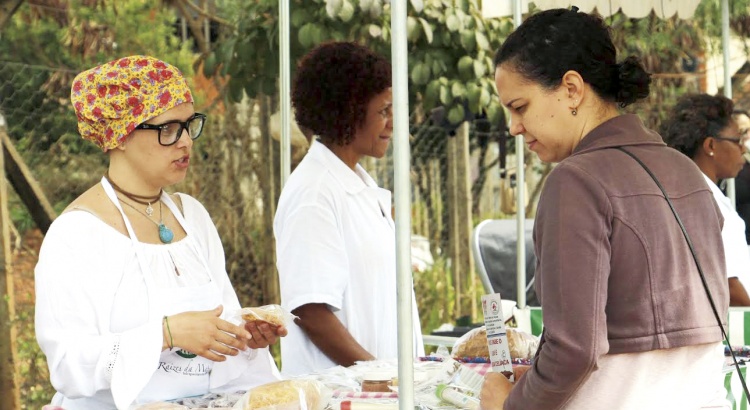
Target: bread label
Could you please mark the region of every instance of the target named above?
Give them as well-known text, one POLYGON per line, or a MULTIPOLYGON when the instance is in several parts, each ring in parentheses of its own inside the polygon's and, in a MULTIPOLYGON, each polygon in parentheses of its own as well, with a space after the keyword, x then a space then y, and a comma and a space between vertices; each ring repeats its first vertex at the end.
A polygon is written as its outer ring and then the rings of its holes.
POLYGON ((487 335, 487 340, 489 351, 491 364, 493 371, 504 374, 510 381, 514 381, 511 359, 508 343, 507 333, 503 317, 501 298, 500 293, 495 293, 482 296, 482 306, 487 335))

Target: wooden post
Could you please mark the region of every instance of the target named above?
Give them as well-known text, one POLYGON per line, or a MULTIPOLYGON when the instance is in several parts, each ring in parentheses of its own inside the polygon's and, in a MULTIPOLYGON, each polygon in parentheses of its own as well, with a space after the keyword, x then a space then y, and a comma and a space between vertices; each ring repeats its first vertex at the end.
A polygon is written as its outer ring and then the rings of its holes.
POLYGON ((456 224, 458 255, 456 264, 460 269, 462 283, 461 288, 471 293, 466 300, 469 305, 472 319, 477 318, 477 299, 474 294, 476 290, 476 285, 473 262, 470 245, 471 236, 473 228, 472 217, 471 171, 470 162, 469 131, 469 122, 464 122, 456 131, 456 149, 455 153, 456 175, 456 224))
POLYGON ((3 167, 3 184, 6 181, 5 176, 10 181, 15 191, 27 208, 33 219, 42 232, 46 233, 53 220, 56 218, 56 213, 49 202, 41 188, 22 158, 13 145, 8 135, 2 130, 0 130, 0 137, 4 162, 3 167))
POLYGON ((448 231, 449 245, 447 253, 450 261, 450 265, 453 275, 453 283, 455 294, 455 309, 454 313, 457 319, 463 315, 462 305, 461 282, 461 268, 459 252, 459 242, 460 240, 458 227, 459 215, 457 211, 458 206, 459 208, 457 190, 458 192, 456 146, 457 148, 457 137, 453 136, 448 138, 446 145, 447 163, 448 176, 446 186, 447 208, 446 206, 448 221, 446 228, 448 231))
POLYGON ((470 239, 473 225, 471 212, 472 206, 470 175, 469 146, 469 123, 463 123, 456 131, 456 135, 447 141, 448 165, 448 211, 449 221, 448 225, 450 242, 448 254, 450 256, 456 300, 456 316, 461 316, 468 313, 475 319, 477 313, 473 295, 476 289, 470 244, 470 239), (465 304, 464 299, 466 289, 472 293, 465 304), (470 312, 464 312, 466 307, 470 307, 470 312))
MULTIPOLYGON (((0 409, 20 409, 20 402, 19 379, 17 369, 16 346, 15 344, 17 333, 14 323, 15 317, 15 311, 13 287, 13 278, 11 268, 10 231, 10 219, 8 205, 8 193, 5 172, 4 156, 0 154, 0 244, 2 248, 0 255, 0 311, 0 409)), ((5 138, 0 138, 0 150, 5 146, 5 138)))
POLYGON ((280 287, 279 278, 276 268, 276 256, 273 229, 273 221, 280 191, 279 187, 280 181, 279 162, 275 159, 279 158, 279 150, 274 148, 275 144, 270 131, 270 119, 272 112, 271 108, 276 106, 275 102, 265 95, 261 95, 257 98, 259 105, 259 125, 261 132, 261 155, 268 159, 266 166, 259 167, 262 171, 262 180, 267 182, 260 184, 263 195, 264 206, 263 211, 263 222, 264 236, 270 240, 264 242, 264 254, 260 256, 262 269, 267 275, 264 282, 263 303, 268 304, 275 304, 280 303, 280 287))

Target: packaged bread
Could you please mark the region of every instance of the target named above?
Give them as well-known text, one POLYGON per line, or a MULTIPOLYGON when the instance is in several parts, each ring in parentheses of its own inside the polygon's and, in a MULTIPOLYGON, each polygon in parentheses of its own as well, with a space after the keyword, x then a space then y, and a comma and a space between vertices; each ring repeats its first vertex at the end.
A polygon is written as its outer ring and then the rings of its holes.
POLYGON ((485 358, 489 359, 489 352, 487 340, 486 327, 482 326, 470 330, 458 339, 454 344, 452 351, 452 355, 454 358, 477 357, 485 358))
POLYGON ((533 359, 539 344, 539 338, 527 332, 512 328, 507 328, 507 333, 510 355, 511 353, 511 358, 528 359, 533 359))
MULTIPOLYGON (((486 327, 482 326, 471 330, 459 338, 455 343, 452 352, 453 358, 476 357, 485 358, 489 359, 489 350, 487 340, 486 327)), ((514 359, 532 359, 537 349, 539 342, 538 338, 526 332, 513 328, 506 328, 510 355, 514 359)))
POLYGON ((315 380, 310 380, 299 379, 295 380, 287 380, 269 383, 254 388, 248 391, 245 403, 244 410, 323 410, 327 405, 327 395, 325 386, 321 383, 315 380))
POLYGON ((240 312, 241 318, 247 322, 263 321, 276 326, 287 326, 295 317, 295 316, 285 311, 280 305, 273 304, 256 307, 243 308, 240 312))

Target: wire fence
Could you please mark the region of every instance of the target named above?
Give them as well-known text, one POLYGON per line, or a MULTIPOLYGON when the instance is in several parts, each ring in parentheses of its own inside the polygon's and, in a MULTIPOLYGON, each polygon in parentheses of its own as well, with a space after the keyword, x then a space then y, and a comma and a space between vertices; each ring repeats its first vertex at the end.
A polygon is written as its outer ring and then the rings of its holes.
MULTIPOLYGON (((267 97, 232 105, 213 103, 198 110, 208 113, 209 120, 205 134, 195 145, 194 165, 187 179, 173 189, 197 196, 211 213, 224 243, 227 256, 227 268, 244 303, 259 304, 278 301, 272 232, 273 211, 281 189, 279 179, 279 142, 272 134, 270 120, 276 100, 267 97)), ((476 120, 464 130, 438 123, 429 116, 414 116, 411 123, 413 224, 415 239, 414 269, 421 271, 431 268, 437 258, 447 259, 444 264, 456 266, 447 250, 451 247, 451 219, 461 212, 472 216, 465 222, 469 230, 474 219, 502 216, 501 207, 497 199, 501 146, 505 144, 506 129, 493 126, 483 119, 476 120), (450 182, 452 166, 458 177, 450 182), (456 141, 466 142, 461 149, 456 147, 456 141)), ((4 61, 0 66, 0 111, 9 135, 58 212, 77 196, 100 179, 106 166, 106 156, 93 145, 78 136, 74 113, 69 100, 70 85, 76 73, 68 70, 22 64, 4 61)), ((363 164, 383 187, 393 190, 393 172, 392 151, 382 160, 365 160, 363 164)), ((11 198, 12 218, 20 231, 32 227, 33 222, 17 198, 11 198)), ((306 147, 294 147, 293 164, 298 163, 306 151, 306 147)), ((463 266, 466 272, 471 272, 471 266, 463 266)))
MULTIPOLYGON (((197 141, 195 160, 188 179, 174 188, 199 198, 212 215, 225 245, 228 271, 245 302, 256 304, 278 301, 272 234, 273 211, 281 189, 279 178, 279 141, 272 135, 271 116, 277 106, 276 98, 263 97, 233 105, 212 102, 199 110, 208 114, 209 120, 204 138, 197 141)), ((424 114, 412 113, 410 130, 412 198, 412 231, 415 236, 414 267, 419 271, 430 268, 438 258, 450 267, 457 268, 456 241, 463 242, 467 251, 469 239, 455 237, 456 215, 468 215, 461 223, 468 230, 482 219, 509 217, 515 212, 512 191, 515 186, 513 175, 515 166, 513 138, 509 138, 505 124, 491 124, 484 118, 477 118, 464 127, 449 126, 436 112, 424 114)), ((69 100, 70 83, 76 73, 69 70, 1 61, 0 66, 0 111, 9 134, 42 186, 50 201, 58 211, 100 178, 106 165, 106 157, 95 146, 78 137, 74 113, 69 100)), ((654 95, 647 102, 632 109, 652 128, 657 128, 667 102, 687 91, 698 91, 699 81, 661 77, 655 79, 654 95)), ((383 160, 365 160, 363 164, 383 187, 393 190, 393 160, 391 151, 383 160)), ((526 159, 527 190, 534 196, 544 175, 549 169, 536 162, 536 156, 530 155, 526 159)), ((31 227, 32 222, 16 199, 11 201, 13 219, 21 230, 31 227)), ((299 162, 307 150, 305 146, 293 148, 293 165, 299 162)), ((461 270, 471 273, 470 259, 463 259, 461 270)), ((533 217, 533 197, 527 213, 533 217)))

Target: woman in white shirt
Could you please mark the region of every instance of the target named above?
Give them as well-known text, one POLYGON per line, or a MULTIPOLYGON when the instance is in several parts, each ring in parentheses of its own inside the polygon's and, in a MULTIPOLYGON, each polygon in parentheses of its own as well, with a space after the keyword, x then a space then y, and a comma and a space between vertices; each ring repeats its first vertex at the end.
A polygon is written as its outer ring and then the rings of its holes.
POLYGON ((730 297, 730 306, 750 306, 750 299, 746 290, 750 284, 750 257, 745 239, 745 223, 735 210, 730 201, 721 191, 717 185, 721 179, 735 178, 745 164, 744 154, 746 150, 747 134, 742 134, 733 115, 733 102, 726 97, 703 94, 690 94, 682 97, 672 109, 661 127, 661 135, 667 144, 691 158, 702 171, 724 218, 722 233, 730 297))
MULTIPOLYGON (((295 78, 292 101, 300 128, 309 130, 317 136, 306 156, 291 175, 281 194, 274 222, 282 306, 299 317, 281 344, 282 372, 286 375, 305 374, 338 365, 349 366, 358 361, 397 358, 397 346, 395 233, 391 210, 391 192, 379 187, 358 162, 365 157, 381 158, 386 154, 392 134, 391 66, 388 60, 361 45, 345 42, 322 44, 302 58, 295 78)), ((423 354, 421 334, 413 293, 415 354, 423 354)))
POLYGON ((185 179, 194 138, 201 136, 206 115, 194 112, 192 95, 183 76, 177 68, 149 56, 125 57, 82 72, 75 78, 70 98, 76 111, 80 135, 100 147, 109 157, 109 168, 102 180, 73 201, 47 232, 35 271, 36 287, 36 333, 40 347, 47 357, 51 381, 57 392, 51 403, 67 409, 127 409, 135 405, 218 392, 239 390, 279 379, 279 373, 266 347, 287 333, 284 327, 248 324, 243 327, 231 314, 241 307, 225 270, 223 249, 216 230, 206 210, 196 199, 184 194, 168 194, 163 189, 185 179))

